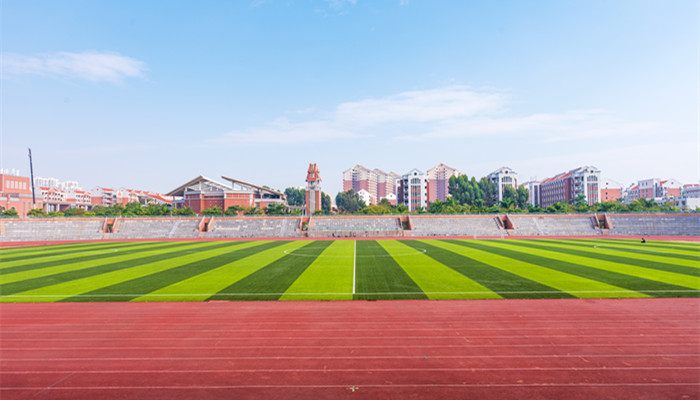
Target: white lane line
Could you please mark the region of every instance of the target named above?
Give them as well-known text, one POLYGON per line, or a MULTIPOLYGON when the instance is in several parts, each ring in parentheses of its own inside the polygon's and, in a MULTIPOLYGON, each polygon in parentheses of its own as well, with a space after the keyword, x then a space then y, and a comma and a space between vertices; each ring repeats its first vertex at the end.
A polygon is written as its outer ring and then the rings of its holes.
MULTIPOLYGON (((632 387, 652 387, 656 386, 660 387, 697 386, 697 382, 649 383, 651 382, 627 383, 554 383, 546 382, 544 383, 532 383, 496 384, 492 383, 480 384, 442 384, 438 383, 424 384, 364 384, 360 387, 367 388, 476 388, 482 387, 489 388, 500 387, 504 388, 515 387, 519 388, 526 387, 613 387, 617 386, 632 387)), ((309 389, 347 388, 347 385, 208 385, 186 386, 162 386, 69 386, 53 387, 50 391, 93 390, 181 390, 225 389, 229 390, 236 389, 309 389)), ((0 391, 27 390, 35 390, 41 387, 23 386, 15 387, 0 387, 0 391)))
MULTIPOLYGON (((0 347, 0 351, 61 351, 92 350, 103 350, 107 351, 112 350, 211 350, 212 346, 132 346, 114 347, 86 346, 80 347, 72 346, 68 348, 64 347, 18 347, 14 348, 4 347, 0 347)), ((420 349, 428 347, 433 348, 504 348, 538 348, 543 349, 553 346, 550 344, 522 344, 486 345, 411 345, 407 344, 405 345, 375 346, 295 346, 292 348, 340 348, 344 349, 349 348, 418 348, 420 349)), ((656 347, 662 346, 671 347, 691 347, 695 349, 698 343, 692 343, 684 342, 682 343, 608 343, 588 344, 570 343, 556 344, 556 348, 565 347, 656 347)), ((247 349, 270 348, 288 348, 288 346, 277 346, 260 345, 256 346, 217 346, 216 350, 247 349)))
MULTIPOLYGON (((12 362, 40 361, 44 362, 55 361, 186 361, 219 360, 227 361, 236 360, 330 360, 342 359, 347 360, 367 359, 371 360, 386 359, 424 359, 425 355, 393 356, 378 356, 268 356, 218 357, 214 356, 210 357, 201 356, 191 357, 73 357, 39 358, 3 358, 3 361, 12 362)), ((486 354, 478 355, 434 355, 429 357, 433 359, 526 359, 553 358, 557 359, 574 358, 585 358, 589 359, 604 358, 697 358, 700 354, 683 353, 679 354, 619 354, 549 354, 535 355, 531 354, 499 355, 486 354)))
POLYGON ((479 372, 502 371, 583 371, 632 370, 698 370, 700 367, 694 366, 672 366, 668 367, 648 366, 616 367, 603 366, 599 367, 519 367, 459 368, 342 368, 338 369, 318 368, 302 369, 298 368, 276 369, 236 369, 180 370, 91 370, 66 371, 54 370, 39 371, 33 370, 21 371, 3 371, 3 374, 10 375, 59 374, 67 373, 74 374, 131 374, 138 373, 161 374, 188 373, 286 373, 294 372, 301 373, 316 373, 321 372, 325 373, 336 372, 364 372, 368 371, 377 372, 479 372))

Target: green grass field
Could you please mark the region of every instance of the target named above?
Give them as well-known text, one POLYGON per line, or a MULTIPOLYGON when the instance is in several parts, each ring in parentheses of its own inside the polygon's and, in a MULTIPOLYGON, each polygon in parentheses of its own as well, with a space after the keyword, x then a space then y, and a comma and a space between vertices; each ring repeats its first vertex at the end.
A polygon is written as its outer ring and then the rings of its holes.
POLYGON ((649 242, 644 244, 631 240, 566 240, 543 239, 539 240, 390 240, 147 242, 106 242, 0 249, 0 302, 110 301, 293 300, 459 299, 544 298, 700 297, 700 244, 680 242, 649 242))

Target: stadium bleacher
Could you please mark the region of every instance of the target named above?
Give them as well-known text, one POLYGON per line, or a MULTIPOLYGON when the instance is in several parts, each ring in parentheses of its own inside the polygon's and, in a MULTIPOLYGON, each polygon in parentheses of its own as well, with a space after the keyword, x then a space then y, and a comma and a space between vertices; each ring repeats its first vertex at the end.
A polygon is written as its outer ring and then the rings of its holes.
POLYGON ((104 235, 102 230, 105 219, 70 219, 62 218, 60 219, 34 219, 30 220, 6 219, 0 221, 3 225, 2 233, 0 236, 0 240, 5 241, 35 241, 66 240, 95 240, 102 239, 104 235))
POLYGON ((580 216, 574 215, 558 216, 560 215, 540 216, 518 216, 510 215, 509 217, 513 223, 515 229, 511 230, 511 235, 528 236, 570 236, 599 235, 603 233, 599 230, 595 229, 593 222, 593 216, 589 215, 584 215, 580 216))
POLYGON ((614 235, 633 235, 637 236, 650 235, 693 236, 700 236, 700 214, 670 214, 648 215, 616 215, 608 214, 612 224, 609 234, 614 235))
POLYGON ((308 236, 313 237, 346 237, 381 236, 402 236, 402 230, 400 220, 396 215, 391 217, 315 217, 311 218, 308 229, 308 236))
POLYGON ((411 235, 416 236, 500 236, 508 234, 504 230, 499 227, 495 216, 424 216, 411 216, 411 220, 413 228, 411 235))
POLYGON ((267 237, 296 237, 301 235, 296 230, 299 225, 300 217, 294 217, 290 218, 286 217, 267 218, 263 217, 247 218, 231 218, 217 217, 210 230, 203 235, 203 237, 226 238, 244 238, 267 237))
POLYGON ((700 214, 608 214, 610 230, 594 228, 594 215, 508 215, 514 229, 505 229, 498 221, 499 216, 440 216, 422 215, 400 216, 310 217, 307 230, 302 231, 301 217, 217 217, 209 222, 208 230, 199 233, 199 227, 207 220, 200 217, 186 218, 117 218, 113 225, 113 233, 104 233, 109 219, 101 218, 60 218, 0 219, 0 242, 133 239, 242 238, 329 237, 465 236, 470 237, 528 236, 572 236, 595 235, 643 236, 647 235, 670 236, 700 236, 700 214), (405 228, 400 222, 405 219, 405 228))

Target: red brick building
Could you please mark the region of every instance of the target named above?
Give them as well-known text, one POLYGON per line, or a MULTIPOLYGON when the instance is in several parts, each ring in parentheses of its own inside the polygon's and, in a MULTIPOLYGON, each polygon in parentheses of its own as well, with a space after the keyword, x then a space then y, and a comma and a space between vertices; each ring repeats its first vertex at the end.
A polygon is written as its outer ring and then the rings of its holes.
POLYGON ((239 206, 243 208, 264 208, 271 204, 285 204, 285 195, 280 192, 267 188, 224 176, 222 178, 231 182, 231 187, 203 176, 199 176, 166 194, 173 197, 173 206, 177 208, 189 207, 198 214, 207 209, 218 207, 223 211, 232 206, 239 206))
POLYGON ((603 179, 600 184, 600 202, 604 202, 615 201, 622 198, 622 192, 623 186, 619 183, 610 179, 603 179))
POLYGON ((594 167, 590 166, 584 166, 546 179, 540 182, 539 187, 540 187, 539 194, 540 196, 539 203, 542 208, 546 208, 554 203, 559 202, 571 203, 576 199, 579 194, 583 194, 587 203, 592 205, 600 201, 600 190, 599 186, 600 176, 600 171, 594 167))
POLYGON ((26 213, 33 208, 39 208, 43 208, 43 202, 41 196, 37 196, 37 202, 35 207, 32 202, 32 190, 30 180, 28 177, 0 174, 0 209, 3 211, 13 209, 22 217, 26 216, 26 213))

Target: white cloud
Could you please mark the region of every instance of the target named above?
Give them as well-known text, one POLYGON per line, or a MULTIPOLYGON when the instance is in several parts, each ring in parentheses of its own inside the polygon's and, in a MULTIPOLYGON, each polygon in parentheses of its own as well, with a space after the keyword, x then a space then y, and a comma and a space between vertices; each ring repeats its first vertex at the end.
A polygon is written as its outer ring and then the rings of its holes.
POLYGON ((352 5, 354 6, 356 4, 356 0, 325 0, 325 2, 329 3, 329 6, 334 9, 341 9, 348 5, 352 5))
POLYGON ((59 77, 74 79, 81 79, 93 82, 103 81, 117 83, 127 78, 141 78, 146 70, 145 63, 116 53, 87 51, 82 53, 61 52, 53 54, 33 57, 3 52, 1 61, 4 75, 35 75, 59 77))
POLYGON ((292 113, 295 119, 279 118, 264 125, 230 132, 212 141, 252 144, 299 143, 338 141, 351 138, 372 138, 392 144, 403 142, 431 142, 437 139, 452 139, 456 141, 480 137, 520 138, 525 136, 537 142, 546 143, 587 141, 612 137, 643 136, 659 132, 657 124, 646 122, 629 122, 601 110, 577 110, 559 113, 536 113, 528 115, 516 116, 508 109, 509 97, 507 92, 491 89, 474 89, 464 86, 448 86, 434 89, 409 91, 381 98, 371 98, 341 103, 331 112, 292 113))

